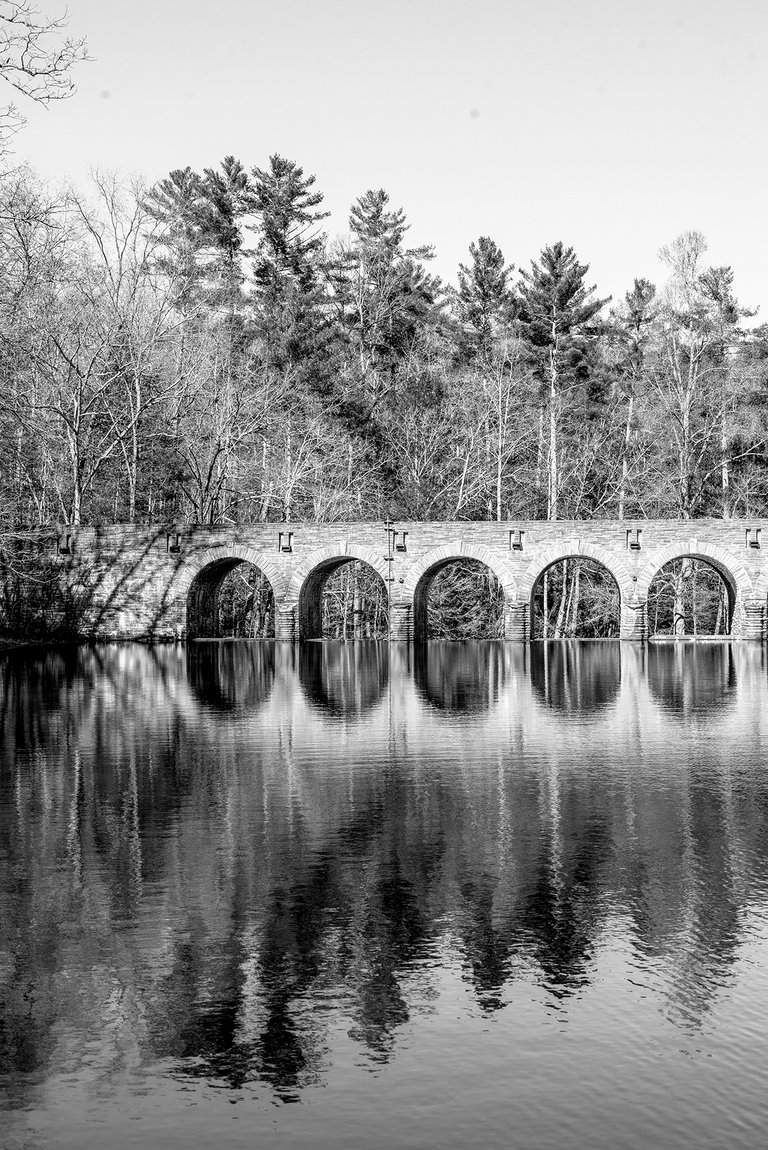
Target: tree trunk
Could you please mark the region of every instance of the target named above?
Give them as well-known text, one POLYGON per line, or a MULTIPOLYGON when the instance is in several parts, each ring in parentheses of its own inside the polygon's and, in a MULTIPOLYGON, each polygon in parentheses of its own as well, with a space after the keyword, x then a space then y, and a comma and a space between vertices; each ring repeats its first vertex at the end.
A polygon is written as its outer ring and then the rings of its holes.
POLYGON ((557 454, 557 414, 556 410, 557 396, 557 369, 556 348, 552 347, 550 351, 550 391, 549 434, 548 499, 547 516, 548 520, 556 520, 558 513, 558 490, 559 484, 557 454))
POLYGON ((539 499, 542 486, 542 476, 544 465, 544 444, 545 440, 544 423, 544 403, 542 399, 539 409, 536 470, 535 485, 535 490, 539 499))
POLYGON ((685 584, 690 572, 691 564, 691 559, 683 559, 674 580, 673 634, 677 638, 684 637, 686 633, 685 622, 685 584))
POLYGON ((21 519, 22 485, 23 468, 22 463, 23 433, 23 428, 20 423, 16 435, 16 465, 15 469, 16 487, 16 517, 21 519))
POLYGON ((572 593, 570 606, 568 615, 567 628, 569 636, 573 636, 578 631, 578 617, 580 598, 580 583, 581 567, 577 561, 572 581, 572 593))
POLYGON ((625 516, 626 493, 628 472, 628 454, 631 437, 631 428, 634 400, 634 395, 630 394, 625 428, 624 443, 624 449, 622 459, 622 469, 621 484, 619 496, 618 519, 623 520, 625 516))
POLYGON ((291 517, 292 503, 292 481, 291 468, 292 464, 291 447, 291 437, 289 433, 286 443, 286 482, 284 496, 284 517, 286 521, 290 521, 291 517))
POLYGON ((690 471, 689 456, 690 434, 690 407, 686 399, 683 404, 682 417, 682 439, 680 457, 680 510, 683 518, 690 518, 690 471))
POLYGON ((353 599, 353 639, 358 640, 363 639, 362 620, 362 603, 359 584, 360 566, 359 562, 355 561, 352 565, 353 599))
POLYGON ((79 475, 79 472, 75 472, 71 510, 71 523, 75 526, 79 526, 81 522, 82 506, 82 487, 79 475))
POLYGON ((348 635, 350 595, 350 567, 347 565, 344 572, 343 589, 343 606, 342 611, 341 634, 336 636, 346 640, 348 635))
POLYGON ((722 516, 724 520, 730 518, 730 463, 728 455, 728 443, 725 404, 724 402, 721 420, 721 477, 722 499, 722 516))
POLYGON ((549 588, 549 573, 547 569, 543 577, 543 638, 548 639, 549 619, 549 596, 548 592, 549 588))
POLYGON ((554 638, 558 639, 562 638, 565 618, 569 583, 568 578, 568 559, 562 561, 562 585, 557 617, 554 634, 554 638))

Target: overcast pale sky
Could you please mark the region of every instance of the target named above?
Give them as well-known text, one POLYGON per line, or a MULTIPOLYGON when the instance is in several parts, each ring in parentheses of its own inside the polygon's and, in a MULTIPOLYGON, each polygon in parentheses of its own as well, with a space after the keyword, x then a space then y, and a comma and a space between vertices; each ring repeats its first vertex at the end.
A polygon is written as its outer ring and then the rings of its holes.
MULTIPOLYGON (((92 165, 159 178, 173 168, 214 166, 230 152, 252 168, 277 151, 315 174, 331 216, 326 225, 331 234, 346 232, 349 204, 369 187, 384 187, 412 223, 411 241, 436 245, 434 269, 452 282, 472 240, 487 233, 501 246, 509 263, 527 266, 544 245, 560 239, 573 246, 603 294, 622 295, 636 275, 662 280, 657 248, 687 228, 701 230, 710 242, 709 262, 734 266, 738 298, 768 314, 766 212, 768 77, 768 3, 764 0, 384 0, 129 0, 69 0, 70 33, 87 35, 93 62, 77 68, 78 93, 47 111, 25 106, 28 122, 15 150, 45 176, 83 179, 92 165)), ((58 0, 39 0, 47 15, 59 14, 58 0)))

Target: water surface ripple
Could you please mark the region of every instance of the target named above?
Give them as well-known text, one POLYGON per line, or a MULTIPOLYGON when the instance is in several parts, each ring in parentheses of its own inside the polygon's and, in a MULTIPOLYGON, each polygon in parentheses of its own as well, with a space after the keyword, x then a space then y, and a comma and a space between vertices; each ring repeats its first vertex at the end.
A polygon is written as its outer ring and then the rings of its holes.
POLYGON ((204 642, 182 646, 109 645, 16 652, 0 659, 0 1144, 4 1149, 275 1144, 311 1148, 536 1148, 757 1147, 768 1124, 763 1068, 768 1062, 768 673, 765 649, 747 644, 664 644, 643 650, 619 643, 433 644, 417 649, 385 644, 204 642))

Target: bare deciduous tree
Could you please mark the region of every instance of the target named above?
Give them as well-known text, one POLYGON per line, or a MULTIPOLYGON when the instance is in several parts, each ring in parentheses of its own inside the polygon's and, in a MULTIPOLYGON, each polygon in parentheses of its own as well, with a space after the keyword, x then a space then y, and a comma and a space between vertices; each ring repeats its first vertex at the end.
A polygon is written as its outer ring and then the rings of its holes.
MULTIPOLYGON (((48 17, 29 0, 0 0, 0 77, 16 92, 43 106, 71 96, 76 88, 70 72, 76 64, 88 59, 85 38, 64 36, 69 21, 66 13, 59 17, 48 17)), ((0 144, 4 143, 24 124, 24 116, 11 102, 0 110, 0 144)))

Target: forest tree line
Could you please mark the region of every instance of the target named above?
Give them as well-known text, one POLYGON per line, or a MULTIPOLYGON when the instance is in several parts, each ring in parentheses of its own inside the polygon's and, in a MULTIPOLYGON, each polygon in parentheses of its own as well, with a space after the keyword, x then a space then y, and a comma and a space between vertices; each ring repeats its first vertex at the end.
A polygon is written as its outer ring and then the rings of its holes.
POLYGON ((175 170, 151 188, 97 173, 88 190, 52 191, 27 168, 7 172, 0 181, 0 480, 2 531, 50 524, 199 522, 232 524, 270 520, 625 518, 765 515, 768 510, 768 458, 764 433, 768 389, 768 326, 746 325, 753 313, 736 300, 732 268, 708 265, 704 236, 688 231, 661 248, 662 283, 635 278, 618 301, 601 296, 580 256, 561 241, 547 245, 529 267, 516 269, 490 236, 471 242, 453 287, 430 272, 431 248, 409 246, 407 218, 382 189, 367 190, 352 203, 345 237, 326 235, 322 193, 298 164, 274 154, 262 169, 227 157, 217 168, 175 170))

